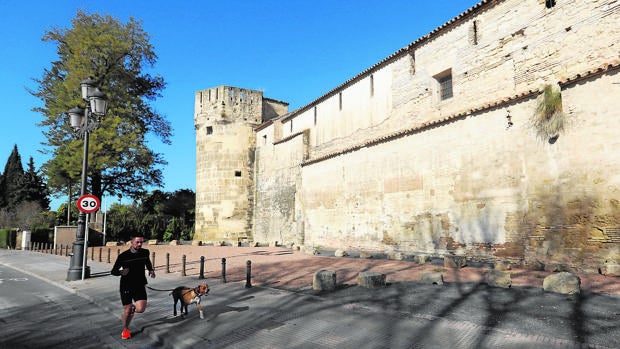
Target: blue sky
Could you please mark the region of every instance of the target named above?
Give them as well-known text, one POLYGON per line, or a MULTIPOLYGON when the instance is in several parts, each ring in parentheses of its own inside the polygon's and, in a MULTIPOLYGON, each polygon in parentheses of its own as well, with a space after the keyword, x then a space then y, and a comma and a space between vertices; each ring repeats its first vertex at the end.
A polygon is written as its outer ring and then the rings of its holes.
MULTIPOLYGON (((193 100, 195 91, 221 85, 228 85, 265 91, 264 96, 290 103, 289 110, 294 110, 311 102, 325 93, 478 3, 472 0, 436 1, 394 0, 381 1, 373 0, 217 0, 172 1, 168 0, 108 0, 104 1, 50 0, 17 1, 0 0, 0 98, 3 116, 0 131, 0 172, 16 143, 25 167, 30 156, 34 158, 37 169, 49 158, 39 151, 45 138, 36 124, 42 120, 42 116, 30 110, 41 103, 25 89, 36 89, 33 78, 41 78, 44 70, 57 58, 54 44, 41 42, 44 32, 54 27, 68 28, 77 10, 111 16, 123 22, 130 17, 141 20, 144 30, 151 35, 151 41, 159 58, 152 71, 164 77, 167 84, 162 97, 153 103, 154 108, 167 117, 174 130, 171 146, 154 140, 149 144, 158 152, 162 153, 169 164, 164 169, 165 192, 187 188, 195 190, 195 141, 193 123, 193 100)), ((67 199, 53 198, 52 210, 67 199)))

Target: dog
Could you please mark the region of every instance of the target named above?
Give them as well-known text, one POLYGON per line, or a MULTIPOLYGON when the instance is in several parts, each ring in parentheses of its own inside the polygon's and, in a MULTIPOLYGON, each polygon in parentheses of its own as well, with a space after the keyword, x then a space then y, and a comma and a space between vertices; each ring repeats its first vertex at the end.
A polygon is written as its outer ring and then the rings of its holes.
POLYGON ((173 296, 174 303, 173 308, 173 315, 177 317, 177 302, 181 301, 180 302, 180 307, 179 307, 182 317, 188 313, 188 305, 194 303, 195 303, 200 314, 200 318, 204 319, 203 311, 200 302, 202 296, 206 296, 210 290, 207 284, 201 284, 195 288, 191 288, 184 286, 180 286, 176 288, 169 294, 173 296))

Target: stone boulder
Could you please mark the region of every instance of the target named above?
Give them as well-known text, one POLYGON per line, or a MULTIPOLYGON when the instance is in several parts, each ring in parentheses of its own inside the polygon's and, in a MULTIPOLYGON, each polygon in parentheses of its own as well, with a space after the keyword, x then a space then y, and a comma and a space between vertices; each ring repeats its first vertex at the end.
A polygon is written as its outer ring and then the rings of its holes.
POLYGON ((387 254, 387 258, 391 260, 404 260, 405 258, 404 254, 401 252, 388 252, 387 254))
POLYGON ((467 264, 466 258, 465 256, 461 256, 447 255, 448 256, 444 256, 444 266, 450 268, 461 268, 466 266, 467 264))
POLYGON ((335 251, 334 255, 337 257, 345 257, 349 255, 345 250, 344 250, 339 249, 335 251))
POLYGON ((494 287, 511 288, 511 274, 507 272, 499 270, 489 270, 487 277, 487 285, 494 287))
POLYGON ((202 241, 198 240, 192 240, 192 246, 202 246, 202 241))
POLYGON ((602 275, 611 276, 620 276, 620 264, 616 264, 608 263, 602 266, 600 271, 602 275))
POLYGON ((386 286, 386 276, 384 273, 376 272, 360 272, 357 279, 358 283, 358 286, 369 288, 377 288, 386 286))
POLYGON ((429 256, 425 255, 417 255, 413 258, 415 263, 421 264, 425 264, 430 260, 429 256))
POLYGON ((545 291, 558 293, 565 294, 575 294, 580 292, 580 279, 577 275, 567 272, 561 272, 559 273, 550 275, 545 278, 543 282, 543 288, 545 291))
POLYGON ((427 273, 423 273, 420 278, 420 281, 424 283, 431 284, 443 285, 443 277, 442 273, 436 272, 431 272, 427 273))
POLYGON ((360 254, 360 258, 365 259, 369 259, 373 257, 372 253, 371 253, 367 251, 361 251, 360 254))
POLYGON ((336 272, 331 270, 321 270, 314 273, 313 278, 313 290, 324 291, 331 291, 335 290, 336 286, 336 272))
POLYGON ((512 265, 510 261, 506 261, 504 260, 502 261, 496 261, 494 264, 494 269, 500 271, 511 270, 512 265))
POLYGON ((174 246, 179 245, 179 241, 177 240, 171 240, 169 243, 169 245, 174 246))

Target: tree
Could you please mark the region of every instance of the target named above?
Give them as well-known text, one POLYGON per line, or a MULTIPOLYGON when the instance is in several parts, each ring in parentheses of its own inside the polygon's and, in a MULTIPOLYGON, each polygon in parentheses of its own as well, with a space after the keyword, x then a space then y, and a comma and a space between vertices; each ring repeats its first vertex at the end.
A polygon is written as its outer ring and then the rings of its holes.
POLYGON ((49 211, 49 205, 50 201, 48 197, 48 191, 45 183, 38 173, 34 166, 34 162, 32 157, 30 157, 27 170, 24 174, 21 189, 21 201, 32 202, 37 203, 40 208, 45 211, 49 211))
POLYGON ((21 157, 16 144, 14 147, 5 165, 1 184, 0 185, 1 190, 0 207, 6 208, 10 211, 14 210, 22 199, 20 196, 21 194, 21 189, 23 185, 24 173, 21 160, 21 157))
POLYGON ((52 154, 52 158, 44 165, 45 174, 50 180, 52 192, 59 193, 80 182, 83 143, 82 139, 74 137, 67 121, 66 111, 77 105, 83 105, 80 90, 80 81, 90 76, 107 95, 109 106, 106 116, 98 120, 99 128, 90 134, 89 163, 90 193, 102 198, 103 193, 126 196, 136 199, 145 193, 145 188, 149 186, 159 186, 163 184, 161 166, 167 164, 161 155, 149 149, 146 138, 150 133, 166 144, 170 143, 171 127, 166 118, 155 111, 148 103, 161 96, 160 91, 166 86, 162 77, 150 75, 143 69, 154 66, 157 57, 149 40, 149 36, 141 27, 141 23, 131 18, 124 24, 109 16, 90 15, 78 10, 70 29, 53 29, 45 33, 43 41, 56 43, 59 59, 51 64, 51 68, 45 70, 41 79, 36 79, 39 89, 29 92, 43 101, 45 106, 33 109, 46 117, 40 124, 44 129, 46 152, 52 154))

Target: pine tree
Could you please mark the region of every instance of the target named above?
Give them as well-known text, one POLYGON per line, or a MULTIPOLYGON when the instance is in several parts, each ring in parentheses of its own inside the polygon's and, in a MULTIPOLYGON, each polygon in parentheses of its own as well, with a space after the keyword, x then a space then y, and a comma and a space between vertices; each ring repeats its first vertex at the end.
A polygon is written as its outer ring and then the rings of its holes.
POLYGON ((1 198, 0 207, 8 209, 9 211, 13 211, 18 205, 21 200, 21 190, 23 186, 24 176, 24 171, 22 165, 21 158, 16 144, 14 147, 5 165, 3 176, 3 180, 1 184, 1 198))
POLYGON ((24 174, 23 179, 23 184, 21 188, 21 201, 34 202, 38 203, 42 210, 48 211, 50 201, 48 197, 48 191, 43 180, 35 168, 33 158, 30 157, 27 170, 24 174))

